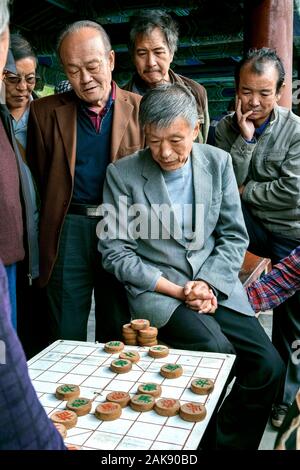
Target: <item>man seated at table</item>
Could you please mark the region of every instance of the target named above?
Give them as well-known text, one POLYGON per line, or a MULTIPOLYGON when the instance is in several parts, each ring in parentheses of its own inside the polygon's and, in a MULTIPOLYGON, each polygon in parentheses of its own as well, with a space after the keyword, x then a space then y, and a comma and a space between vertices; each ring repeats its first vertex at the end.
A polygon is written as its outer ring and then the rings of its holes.
POLYGON ((104 217, 97 227, 104 268, 113 273, 125 285, 133 318, 144 317, 159 329, 159 336, 171 346, 180 349, 235 353, 237 357, 235 370, 236 380, 231 392, 221 407, 217 421, 217 448, 254 449, 259 445, 277 388, 283 372, 281 359, 254 315, 238 277, 248 241, 240 205, 240 200, 229 154, 219 149, 193 142, 198 133, 197 105, 194 97, 184 85, 172 84, 153 88, 142 98, 139 115, 140 123, 145 133, 148 147, 108 166, 102 209, 104 217))

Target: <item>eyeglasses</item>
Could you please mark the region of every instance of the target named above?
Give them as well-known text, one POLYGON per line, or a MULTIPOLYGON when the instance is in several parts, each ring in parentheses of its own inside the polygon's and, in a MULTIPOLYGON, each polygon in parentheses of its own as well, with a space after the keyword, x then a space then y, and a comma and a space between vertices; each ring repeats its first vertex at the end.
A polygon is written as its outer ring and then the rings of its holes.
POLYGON ((33 75, 22 76, 13 74, 11 73, 4 72, 4 80, 8 83, 12 85, 16 85, 20 83, 23 79, 25 80, 27 84, 31 85, 35 85, 36 83, 40 78, 40 77, 33 75))

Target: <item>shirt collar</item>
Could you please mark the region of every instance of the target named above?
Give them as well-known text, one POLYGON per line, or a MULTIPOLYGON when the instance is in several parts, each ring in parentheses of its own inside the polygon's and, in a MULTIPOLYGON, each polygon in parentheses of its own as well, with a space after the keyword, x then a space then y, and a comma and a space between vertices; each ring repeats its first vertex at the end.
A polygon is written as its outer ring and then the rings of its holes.
POLYGON ((268 117, 259 127, 255 129, 255 133, 258 137, 262 135, 265 130, 271 119, 271 116, 272 112, 268 117))
POLYGON ((105 115, 110 109, 116 98, 116 85, 114 81, 112 81, 111 84, 111 91, 107 102, 103 109, 99 112, 96 112, 91 105, 82 100, 79 100, 81 109, 90 116, 100 115, 101 116, 105 115))

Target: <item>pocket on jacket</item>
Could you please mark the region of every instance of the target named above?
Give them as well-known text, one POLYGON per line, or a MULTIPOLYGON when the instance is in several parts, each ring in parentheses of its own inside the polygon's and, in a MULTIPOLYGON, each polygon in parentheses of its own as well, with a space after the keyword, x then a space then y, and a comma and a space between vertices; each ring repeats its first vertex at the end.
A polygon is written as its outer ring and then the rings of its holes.
POLYGON ((265 154, 263 159, 266 170, 270 176, 278 176, 277 173, 280 170, 286 154, 286 152, 281 151, 275 152, 277 151, 273 152, 270 152, 265 154), (274 173, 272 175, 272 171, 273 169, 274 173))

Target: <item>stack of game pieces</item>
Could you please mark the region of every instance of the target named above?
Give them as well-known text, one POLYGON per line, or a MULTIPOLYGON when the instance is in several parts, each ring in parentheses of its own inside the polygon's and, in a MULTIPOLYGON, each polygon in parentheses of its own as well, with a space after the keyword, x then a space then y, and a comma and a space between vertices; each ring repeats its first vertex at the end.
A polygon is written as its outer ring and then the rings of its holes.
POLYGON ((138 330, 138 334, 137 338, 139 346, 154 346, 158 344, 157 340, 157 336, 158 332, 157 328, 149 326, 148 328, 143 328, 145 329, 138 330))
POLYGON ((151 327, 149 320, 143 319, 135 319, 129 324, 123 325, 123 336, 125 344, 129 345, 152 346, 157 345, 157 337, 158 331, 156 327, 151 327))
POLYGON ((130 323, 126 324, 124 324, 122 328, 122 333, 124 342, 126 345, 130 345, 134 346, 138 345, 137 338, 137 331, 132 328, 130 323))

